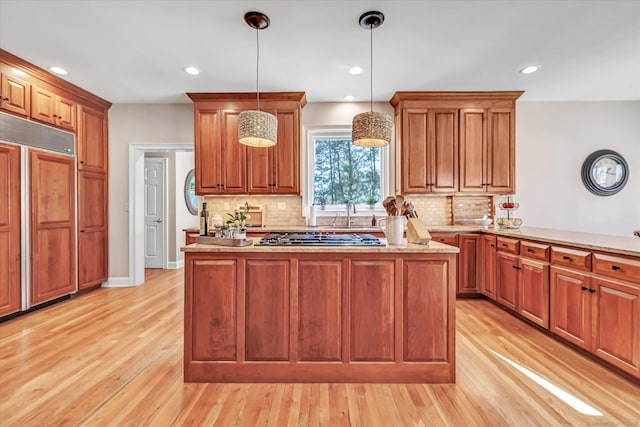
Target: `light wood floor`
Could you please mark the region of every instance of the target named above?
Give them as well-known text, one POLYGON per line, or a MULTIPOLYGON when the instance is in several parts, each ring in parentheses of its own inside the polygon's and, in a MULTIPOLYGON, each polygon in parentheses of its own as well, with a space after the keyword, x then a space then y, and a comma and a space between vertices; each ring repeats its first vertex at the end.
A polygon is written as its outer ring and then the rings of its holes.
POLYGON ((485 301, 463 300, 457 303, 457 385, 271 384, 185 384, 182 379, 183 327, 183 274, 181 270, 148 270, 145 284, 139 287, 101 289, 0 324, 0 426, 84 425, 135 426, 151 425, 238 426, 459 426, 505 425, 516 426, 640 426, 640 387, 612 373, 485 301), (526 376, 509 361, 534 373, 600 412, 600 416, 584 415, 526 376))

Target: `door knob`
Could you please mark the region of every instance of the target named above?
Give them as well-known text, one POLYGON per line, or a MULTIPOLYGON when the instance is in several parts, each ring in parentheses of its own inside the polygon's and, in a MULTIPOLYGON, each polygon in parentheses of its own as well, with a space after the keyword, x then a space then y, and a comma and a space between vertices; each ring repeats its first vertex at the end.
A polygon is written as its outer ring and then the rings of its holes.
POLYGON ((157 223, 161 223, 162 221, 162 219, 160 218, 158 219, 156 219, 155 222, 157 223))

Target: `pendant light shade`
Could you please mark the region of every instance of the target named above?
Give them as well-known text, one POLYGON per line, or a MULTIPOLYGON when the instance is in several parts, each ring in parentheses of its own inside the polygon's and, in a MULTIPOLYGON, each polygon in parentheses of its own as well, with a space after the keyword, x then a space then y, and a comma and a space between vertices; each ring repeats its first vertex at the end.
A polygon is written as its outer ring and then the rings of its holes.
POLYGON ((252 110, 241 112, 238 117, 238 132, 239 142, 246 145, 256 147, 269 147, 275 145, 277 141, 277 117, 267 112, 252 110))
POLYGON ((369 11, 360 16, 359 22, 361 27, 370 30, 370 56, 371 60, 370 69, 370 112, 361 113, 356 115, 353 119, 352 126, 352 141, 354 145, 366 147, 382 147, 390 144, 393 123, 392 118, 388 115, 383 113, 373 112, 373 44, 372 36, 374 28, 379 27, 384 21, 384 16, 381 12, 375 11, 369 11))
POLYGON ((252 28, 256 29, 257 60, 256 63, 256 84, 257 110, 244 111, 239 114, 238 119, 238 134, 239 142, 245 145, 255 147, 267 147, 274 146, 277 142, 277 118, 272 114, 260 111, 259 80, 259 40, 258 31, 267 28, 270 24, 269 18, 263 13, 252 11, 245 14, 244 18, 246 23, 252 28))

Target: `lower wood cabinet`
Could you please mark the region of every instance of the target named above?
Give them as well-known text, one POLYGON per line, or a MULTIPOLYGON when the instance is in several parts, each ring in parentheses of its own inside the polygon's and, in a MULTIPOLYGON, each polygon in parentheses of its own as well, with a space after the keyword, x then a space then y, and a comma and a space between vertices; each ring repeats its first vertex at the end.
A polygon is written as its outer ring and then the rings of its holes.
POLYGON ((590 304, 591 280, 588 274, 551 266, 550 272, 550 298, 551 302, 550 325, 551 331, 570 342, 585 349, 591 349, 591 308, 590 304))
POLYGON ((458 281, 457 294, 479 294, 479 283, 480 279, 478 266, 478 262, 480 251, 480 234, 460 234, 458 237, 458 246, 460 250, 459 255, 458 281))
POLYGON ((107 174, 84 171, 79 171, 78 176, 78 285, 80 290, 99 285, 108 279, 108 254, 107 249, 108 245, 107 202, 107 174))
POLYGON ((455 254, 414 254, 318 253, 202 253, 185 251, 185 381, 334 382, 451 382, 455 380, 455 254))
POLYGON ((518 299, 517 310, 519 314, 542 327, 549 329, 549 263, 529 259, 524 257, 520 257, 519 261, 518 299))
POLYGON ((480 279, 480 291, 487 297, 493 300, 496 300, 496 266, 497 260, 496 241, 496 237, 492 235, 482 235, 480 239, 480 255, 478 268, 480 279))
POLYGON ((517 312, 518 292, 519 270, 520 269, 517 255, 497 251, 496 274, 496 301, 517 312))

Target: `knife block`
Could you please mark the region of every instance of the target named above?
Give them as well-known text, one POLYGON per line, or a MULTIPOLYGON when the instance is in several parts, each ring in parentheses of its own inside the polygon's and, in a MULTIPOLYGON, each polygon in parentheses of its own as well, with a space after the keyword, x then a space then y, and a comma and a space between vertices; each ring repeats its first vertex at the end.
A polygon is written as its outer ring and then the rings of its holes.
POLYGON ((431 236, 425 224, 418 218, 410 218, 408 219, 406 236, 409 243, 424 244, 428 244, 431 239, 431 236))

